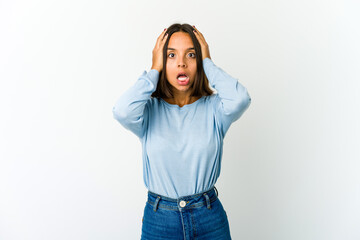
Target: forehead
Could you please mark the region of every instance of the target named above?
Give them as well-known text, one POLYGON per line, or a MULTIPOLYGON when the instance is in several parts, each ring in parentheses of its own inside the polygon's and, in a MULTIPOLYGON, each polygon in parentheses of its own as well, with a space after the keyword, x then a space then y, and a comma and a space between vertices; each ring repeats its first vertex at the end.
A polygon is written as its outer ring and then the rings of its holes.
POLYGON ((169 40, 168 46, 167 50, 175 50, 181 51, 185 50, 194 49, 194 46, 191 38, 189 34, 187 33, 181 32, 177 32, 172 34, 169 40))

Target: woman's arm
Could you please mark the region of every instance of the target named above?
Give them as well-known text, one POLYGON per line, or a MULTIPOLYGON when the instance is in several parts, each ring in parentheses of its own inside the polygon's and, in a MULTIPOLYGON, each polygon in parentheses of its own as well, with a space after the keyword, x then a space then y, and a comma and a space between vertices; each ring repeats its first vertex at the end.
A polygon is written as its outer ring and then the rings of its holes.
POLYGON ((202 60, 205 73, 208 79, 211 86, 216 89, 217 93, 214 99, 215 113, 218 120, 219 125, 221 129, 223 137, 224 137, 232 122, 237 121, 249 106, 251 102, 251 98, 247 90, 239 81, 228 74, 223 70, 219 67, 216 66, 210 58, 206 58, 202 60))
POLYGON ((159 79, 159 75, 163 68, 163 53, 162 53, 165 42, 168 36, 166 33, 166 29, 164 29, 157 39, 153 52, 152 67, 149 72, 144 71, 132 87, 125 92, 117 101, 113 109, 113 117, 127 129, 131 131, 140 138, 142 138, 147 127, 148 115, 148 108, 147 103, 150 98, 152 93, 156 90, 159 79))
POLYGON ((148 111, 146 103, 150 98, 151 95, 156 89, 159 78, 159 73, 157 69, 152 69, 148 72, 144 71, 132 87, 122 94, 113 107, 113 117, 121 124, 127 129, 131 131, 135 134, 140 138, 144 135, 145 127, 147 122, 148 116, 148 111))
POLYGON ((232 77, 220 68, 215 65, 211 59, 210 54, 209 47, 202 33, 193 25, 194 30, 193 31, 199 42, 201 46, 202 57, 203 61, 203 67, 206 75, 212 87, 216 89, 218 93, 214 99, 215 115, 223 136, 224 137, 232 122, 236 121, 250 105, 251 99, 247 91, 247 89, 234 78, 232 77))

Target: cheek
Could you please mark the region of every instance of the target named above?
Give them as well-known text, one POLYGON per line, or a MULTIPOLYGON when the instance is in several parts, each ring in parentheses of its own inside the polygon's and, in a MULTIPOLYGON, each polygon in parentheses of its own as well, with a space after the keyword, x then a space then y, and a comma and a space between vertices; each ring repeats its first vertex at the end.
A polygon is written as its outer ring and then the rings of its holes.
POLYGON ((166 74, 169 79, 169 77, 173 77, 177 74, 177 70, 176 68, 174 69, 171 65, 167 65, 166 68, 166 74))
POLYGON ((169 81, 174 81, 174 80, 175 76, 174 78, 175 73, 172 73, 174 72, 170 70, 172 69, 167 69, 166 76, 166 77, 168 80, 169 81))

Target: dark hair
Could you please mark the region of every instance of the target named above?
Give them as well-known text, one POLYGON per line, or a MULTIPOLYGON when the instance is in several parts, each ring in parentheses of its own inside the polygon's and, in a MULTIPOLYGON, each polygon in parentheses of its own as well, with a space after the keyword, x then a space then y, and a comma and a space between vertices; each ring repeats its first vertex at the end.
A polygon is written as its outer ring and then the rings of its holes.
POLYGON ((197 69, 196 77, 191 88, 191 92, 190 97, 194 96, 199 97, 211 95, 215 92, 209 87, 209 82, 205 74, 203 67, 203 61, 202 57, 201 46, 194 33, 193 32, 193 27, 188 24, 183 24, 175 23, 170 26, 166 31, 168 35, 167 39, 164 45, 163 52, 163 68, 160 72, 159 79, 156 90, 152 93, 151 97, 172 98, 174 96, 172 91, 171 84, 167 81, 166 77, 166 73, 167 51, 168 43, 172 34, 176 32, 184 32, 189 34, 193 42, 195 50, 197 69))

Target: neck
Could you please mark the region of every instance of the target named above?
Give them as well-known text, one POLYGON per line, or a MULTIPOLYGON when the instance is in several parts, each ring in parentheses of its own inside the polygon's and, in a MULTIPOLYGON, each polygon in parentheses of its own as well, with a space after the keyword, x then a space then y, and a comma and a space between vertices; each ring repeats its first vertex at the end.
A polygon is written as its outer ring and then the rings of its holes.
POLYGON ((182 95, 176 94, 178 95, 174 95, 174 97, 170 99, 165 99, 168 103, 173 104, 179 105, 181 107, 185 105, 190 104, 194 102, 200 98, 201 97, 191 97, 188 95, 182 95))

